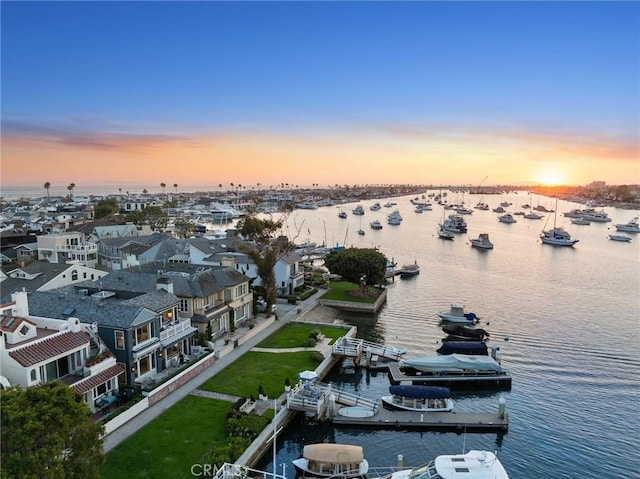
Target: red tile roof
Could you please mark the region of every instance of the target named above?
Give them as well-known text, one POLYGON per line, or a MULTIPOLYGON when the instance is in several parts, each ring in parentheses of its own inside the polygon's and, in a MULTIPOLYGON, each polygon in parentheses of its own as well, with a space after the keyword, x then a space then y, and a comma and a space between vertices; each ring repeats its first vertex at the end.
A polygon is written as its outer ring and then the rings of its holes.
POLYGON ((25 367, 32 366, 44 362, 62 354, 67 353, 89 343, 91 337, 85 332, 65 332, 65 333, 53 336, 37 342, 10 351, 9 355, 21 365, 25 367))
POLYGON ((124 366, 121 364, 116 364, 101 372, 84 379, 76 383, 71 386, 79 393, 83 394, 113 378, 116 377, 124 372, 124 366))
POLYGON ((22 317, 13 316, 9 314, 2 317, 0 321, 0 330, 7 332, 15 332, 20 325, 24 322, 26 322, 34 326, 38 326, 34 322, 26 318, 22 317))

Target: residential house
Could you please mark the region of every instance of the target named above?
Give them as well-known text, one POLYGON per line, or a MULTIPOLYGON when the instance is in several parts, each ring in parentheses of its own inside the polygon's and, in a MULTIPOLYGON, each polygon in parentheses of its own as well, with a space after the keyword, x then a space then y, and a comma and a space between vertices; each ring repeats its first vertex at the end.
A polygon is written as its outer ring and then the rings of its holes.
POLYGON ((296 289, 304 284, 304 272, 299 264, 301 258, 298 253, 291 251, 279 257, 274 267, 275 282, 281 295, 293 295, 296 289))
POLYGON ((170 290, 179 300, 178 316, 182 319, 191 319, 191 323, 198 328, 198 333, 204 335, 206 340, 212 340, 253 318, 253 294, 250 288, 250 278, 230 267, 197 265, 177 263, 156 262, 129 269, 111 273, 101 279, 102 287, 108 291, 139 293, 148 292, 160 287, 170 290))
POLYGON ((38 291, 46 291, 80 283, 89 280, 98 280, 109 272, 78 264, 50 263, 46 261, 37 261, 27 264, 23 261, 14 266, 3 268, 7 275, 2 281, 3 300, 6 295, 16 291, 26 290, 27 292, 38 291))
POLYGON ((142 385, 156 380, 166 375, 169 368, 178 362, 174 358, 187 359, 191 353, 191 339, 197 332, 196 328, 191 326, 190 318, 182 318, 178 316, 179 299, 162 287, 147 293, 125 292, 118 293, 104 289, 87 282, 87 287, 73 286, 52 291, 32 293, 29 298, 30 310, 35 314, 46 313, 52 317, 62 319, 70 315, 76 317, 83 323, 94 324, 100 337, 115 356, 118 363, 123 364, 127 383, 142 385))
POLYGON ((0 371, 4 386, 8 384, 25 388, 57 380, 61 381, 74 389, 83 396, 91 411, 95 412, 103 407, 107 406, 117 398, 119 378, 124 372, 124 365, 116 363, 116 359, 96 334, 91 325, 81 323, 78 318, 69 316, 65 319, 54 319, 47 317, 29 315, 29 298, 26 292, 19 292, 12 295, 12 302, 0 305, 0 371))
MULTIPOLYGON (((98 257, 100 265, 115 271, 123 269, 127 266, 140 264, 144 260, 140 260, 136 255, 140 255, 144 252, 160 248, 160 244, 169 238, 169 237, 161 233, 152 233, 154 234, 143 236, 132 236, 101 239, 98 244, 98 257), (140 248, 127 248, 132 245, 138 245, 140 248)), ((153 256, 153 253, 148 254, 153 256)))
POLYGON ((42 235, 37 237, 38 251, 38 259, 42 260, 46 260, 53 263, 65 263, 72 262, 92 267, 98 265, 98 248, 96 244, 91 242, 86 241, 84 235, 78 232, 63 233, 42 235))

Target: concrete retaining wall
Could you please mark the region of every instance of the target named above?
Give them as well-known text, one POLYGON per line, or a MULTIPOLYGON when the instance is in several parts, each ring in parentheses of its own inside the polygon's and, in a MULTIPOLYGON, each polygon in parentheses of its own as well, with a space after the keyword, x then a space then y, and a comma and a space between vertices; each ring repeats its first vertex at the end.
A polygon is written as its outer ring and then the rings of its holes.
POLYGON ((319 298, 318 303, 324 306, 332 307, 338 309, 349 311, 372 314, 378 311, 387 300, 387 291, 385 288, 374 303, 363 303, 348 301, 343 301, 320 299, 319 298))

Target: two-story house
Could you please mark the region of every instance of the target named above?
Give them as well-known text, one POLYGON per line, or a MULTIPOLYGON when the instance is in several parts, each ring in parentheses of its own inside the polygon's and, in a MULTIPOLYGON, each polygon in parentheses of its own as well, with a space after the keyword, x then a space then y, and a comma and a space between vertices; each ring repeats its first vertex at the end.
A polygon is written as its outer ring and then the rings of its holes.
POLYGON ((29 311, 29 298, 26 292, 13 293, 11 302, 0 305, 0 374, 13 386, 29 387, 52 381, 59 380, 82 394, 91 411, 95 412, 113 402, 117 397, 119 377, 124 373, 124 365, 116 363, 116 359, 94 331, 91 325, 81 323, 79 319, 69 315, 66 319, 55 319, 48 317, 31 315, 29 311))
POLYGON ((84 234, 77 232, 64 233, 43 235, 37 236, 38 256, 38 260, 46 260, 53 263, 67 263, 72 262, 93 267, 98 264, 98 248, 96 244, 85 240, 84 234))
POLYGON ((71 314, 83 323, 94 324, 99 336, 114 355, 117 361, 124 367, 127 384, 144 384, 162 377, 166 368, 176 364, 175 357, 188 358, 191 351, 191 338, 197 331, 191 324, 190 318, 178 317, 179 299, 161 285, 152 291, 143 293, 132 291, 115 292, 104 289, 91 282, 87 282, 81 286, 63 288, 55 291, 32 293, 29 298, 30 307, 33 313, 40 314, 46 313, 51 317, 63 319, 71 314))
MULTIPOLYGON (((143 236, 132 236, 112 238, 103 238, 98 243, 98 256, 100 265, 115 271, 123 269, 133 261, 131 257, 132 247, 137 245, 139 247, 132 249, 139 254, 150 249, 157 248, 169 237, 160 233, 152 233, 154 234, 143 236)), ((139 264, 137 259, 133 265, 139 264)))

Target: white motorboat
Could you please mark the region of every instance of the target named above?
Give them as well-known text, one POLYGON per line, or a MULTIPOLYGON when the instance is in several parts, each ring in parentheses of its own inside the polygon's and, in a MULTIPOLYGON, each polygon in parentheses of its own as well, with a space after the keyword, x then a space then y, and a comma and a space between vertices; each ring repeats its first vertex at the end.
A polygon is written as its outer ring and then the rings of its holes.
POLYGON ((391 225, 399 225, 403 222, 403 218, 402 216, 398 210, 394 210, 393 212, 387 215, 387 223, 391 225))
POLYGON ((482 233, 475 239, 470 239, 471 246, 481 249, 493 249, 494 245, 489 239, 489 235, 486 233, 482 233))
POLYGON ((451 214, 446 218, 440 226, 443 230, 448 231, 454 233, 467 233, 467 223, 461 215, 457 214, 451 214))
MULTIPOLYGON (((540 233, 540 238, 543 244, 548 244, 558 246, 574 246, 579 240, 572 239, 570 234, 561 227, 556 227, 556 214, 554 210, 554 227, 549 230, 543 230, 541 234, 540 233)), ((557 211, 557 199, 556 202, 556 206, 555 210, 557 211)))
POLYGON ((385 477, 384 479, 494 479, 509 479, 508 474, 495 454, 487 451, 475 450, 471 450, 465 454, 447 455, 440 455, 428 463, 412 469, 408 469, 395 472, 385 477))
POLYGON ((534 211, 530 211, 530 212, 526 214, 525 213, 523 217, 527 219, 541 219, 545 216, 538 214, 538 213, 534 211))
POLYGON ((367 461, 364 457, 363 449, 361 446, 340 444, 324 443, 305 445, 303 451, 303 457, 292 461, 295 468, 299 476, 306 477, 322 478, 337 477, 348 479, 364 478, 369 470, 369 465, 367 461))
POLYGON ((355 215, 363 215, 365 214, 364 209, 361 205, 357 205, 354 209, 353 207, 352 213, 355 215))
POLYGON ((420 412, 452 412, 454 405, 449 388, 434 386, 410 385, 393 385, 389 387, 390 395, 381 397, 381 401, 384 407, 393 410, 413 411, 420 412))
POLYGON ((419 274, 420 272, 420 267, 417 263, 412 264, 408 264, 404 265, 400 268, 399 273, 401 278, 407 278, 415 276, 419 274))
POLYGON ((505 208, 501 205, 492 209, 493 212, 498 213, 504 213, 506 212, 505 208))
POLYGON ((517 221, 511 213, 504 213, 498 217, 498 221, 504 223, 516 223, 517 221))
POLYGON ((381 208, 381 206, 379 202, 377 202, 370 206, 370 210, 373 211, 379 211, 381 208))
POLYGON ((439 311, 437 314, 441 320, 454 323, 473 324, 477 321, 477 317, 475 313, 465 313, 463 304, 450 304, 450 310, 447 312, 443 311, 439 311))
POLYGON ((370 224, 371 229, 378 230, 382 229, 383 227, 379 220, 375 220, 371 222, 370 222, 369 226, 370 224))
POLYGON ((554 227, 553 229, 544 231, 540 234, 541 243, 559 246, 574 246, 579 240, 572 239, 570 234, 561 227, 554 227))
POLYGON ((450 354, 451 355, 427 356, 401 360, 399 365, 401 369, 411 368, 423 373, 437 374, 441 376, 444 374, 461 374, 471 372, 475 374, 486 373, 494 373, 503 371, 502 366, 491 356, 480 355, 450 354))
POLYGON ((589 211, 583 214, 582 217, 590 221, 595 222, 608 222, 612 221, 608 214, 603 210, 599 211, 589 211))
POLYGON ((582 217, 577 217, 579 218, 571 218, 571 223, 577 225, 590 225, 591 223, 589 220, 582 217))
POLYGON ((609 234, 609 239, 611 240, 623 242, 629 242, 633 239, 631 237, 624 235, 613 234, 609 234))
POLYGON ((442 225, 438 225, 437 232, 440 239, 451 240, 455 239, 455 235, 453 232, 445 230, 442 225))
POLYGON ((640 223, 638 222, 639 218, 638 215, 625 224, 616 224, 615 226, 617 231, 637 233, 640 233, 640 223))

